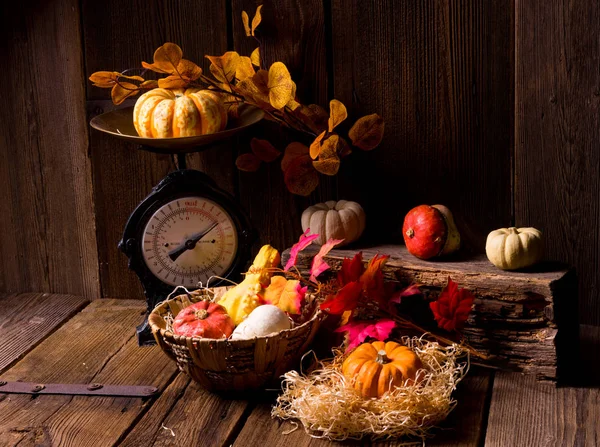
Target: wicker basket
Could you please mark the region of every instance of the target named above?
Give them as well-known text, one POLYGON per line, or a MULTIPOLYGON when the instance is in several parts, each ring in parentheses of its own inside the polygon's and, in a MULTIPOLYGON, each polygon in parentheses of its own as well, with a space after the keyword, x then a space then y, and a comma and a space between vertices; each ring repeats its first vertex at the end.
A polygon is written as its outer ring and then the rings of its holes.
POLYGON ((291 329, 282 331, 276 334, 247 340, 233 340, 225 339, 219 340, 180 336, 167 329, 167 322, 164 318, 174 317, 185 307, 204 298, 205 300, 211 292, 217 302, 227 288, 216 288, 209 291, 196 291, 188 295, 181 295, 162 303, 150 313, 149 322, 156 340, 161 349, 176 362, 180 370, 207 389, 214 391, 242 391, 262 388, 276 383, 282 374, 298 366, 300 359, 313 339, 325 315, 317 308, 307 321, 291 329))

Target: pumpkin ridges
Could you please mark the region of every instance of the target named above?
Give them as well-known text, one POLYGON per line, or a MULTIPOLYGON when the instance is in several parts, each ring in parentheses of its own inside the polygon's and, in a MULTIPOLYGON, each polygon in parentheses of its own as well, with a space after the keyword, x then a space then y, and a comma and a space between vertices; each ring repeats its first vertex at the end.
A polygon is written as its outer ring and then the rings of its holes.
POLYGON ((201 301, 185 308, 179 312, 173 323, 173 332, 178 335, 191 337, 214 338, 225 338, 232 334, 235 325, 223 307, 216 303, 205 301, 201 301))

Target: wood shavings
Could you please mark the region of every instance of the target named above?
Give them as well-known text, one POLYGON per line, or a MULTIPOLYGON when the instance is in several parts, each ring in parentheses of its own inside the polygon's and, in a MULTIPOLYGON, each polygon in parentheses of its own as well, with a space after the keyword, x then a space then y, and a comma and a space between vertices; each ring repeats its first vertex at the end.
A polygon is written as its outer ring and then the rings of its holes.
POLYGON ((295 371, 284 374, 283 391, 272 410, 272 416, 286 420, 291 419, 302 423, 307 434, 313 437, 339 441, 349 439, 361 439, 366 436, 376 439, 386 439, 410 436, 425 439, 433 427, 447 417, 456 404, 451 394, 469 369, 468 352, 461 346, 456 344, 445 347, 421 338, 402 337, 402 342, 416 352, 424 365, 424 375, 420 383, 397 388, 378 399, 366 399, 348 385, 340 370, 345 356, 339 351, 331 363, 323 363, 309 375, 302 375, 295 371), (459 362, 460 357, 465 357, 467 362, 459 362))

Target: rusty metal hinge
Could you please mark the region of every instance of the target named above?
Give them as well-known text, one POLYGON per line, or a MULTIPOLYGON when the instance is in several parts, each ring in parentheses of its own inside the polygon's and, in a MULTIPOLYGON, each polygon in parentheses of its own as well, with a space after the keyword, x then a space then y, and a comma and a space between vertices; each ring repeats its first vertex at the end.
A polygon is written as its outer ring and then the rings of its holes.
POLYGON ((143 397, 141 398, 153 397, 159 394, 158 388, 150 386, 109 385, 96 383, 88 384, 42 384, 26 382, 14 382, 0 381, 0 393, 19 394, 31 394, 35 395, 40 394, 65 395, 102 396, 125 397, 143 397))

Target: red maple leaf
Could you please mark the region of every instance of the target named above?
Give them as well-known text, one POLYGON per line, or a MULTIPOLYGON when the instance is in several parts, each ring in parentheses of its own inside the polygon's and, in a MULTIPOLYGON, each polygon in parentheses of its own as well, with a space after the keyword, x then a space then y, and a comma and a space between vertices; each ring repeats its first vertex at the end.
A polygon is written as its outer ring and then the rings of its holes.
POLYGON ((362 284, 358 281, 354 281, 347 284, 338 291, 336 295, 329 296, 324 302, 320 304, 320 308, 329 312, 329 313, 338 315, 349 310, 354 310, 357 306, 362 293, 362 284))
POLYGON ((347 352, 362 343, 369 337, 373 338, 377 340, 384 341, 388 338, 391 332, 396 325, 394 321, 390 319, 383 319, 376 321, 356 321, 350 322, 345 325, 338 328, 335 332, 348 332, 348 345, 346 351, 347 352))
POLYGON ((458 331, 463 328, 470 312, 475 298, 467 289, 459 289, 457 284, 448 277, 448 283, 446 287, 442 292, 436 301, 430 303, 430 307, 433 313, 439 327, 447 331, 458 331))
POLYGON ((386 298, 390 295, 391 288, 385 286, 382 269, 389 257, 388 255, 383 256, 375 255, 369 262, 366 269, 360 278, 364 293, 370 299, 378 302, 382 309, 387 307, 386 298))
POLYGON ((364 268, 362 257, 362 252, 358 252, 352 259, 348 258, 345 258, 342 263, 342 267, 338 273, 338 282, 341 287, 351 282, 359 280, 365 269, 364 268))
POLYGON ((311 229, 307 228, 307 230, 300 237, 298 242, 292 246, 290 252, 290 256, 284 268, 284 271, 288 271, 292 266, 296 265, 298 253, 303 250, 310 245, 313 241, 319 237, 319 234, 309 234, 311 229))
POLYGON ((330 268, 330 267, 323 259, 335 246, 343 242, 343 239, 338 240, 334 239, 329 239, 326 243, 321 246, 321 248, 317 254, 313 259, 310 272, 310 281, 316 282, 319 275, 330 268))

